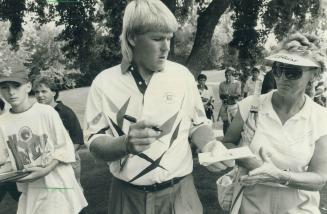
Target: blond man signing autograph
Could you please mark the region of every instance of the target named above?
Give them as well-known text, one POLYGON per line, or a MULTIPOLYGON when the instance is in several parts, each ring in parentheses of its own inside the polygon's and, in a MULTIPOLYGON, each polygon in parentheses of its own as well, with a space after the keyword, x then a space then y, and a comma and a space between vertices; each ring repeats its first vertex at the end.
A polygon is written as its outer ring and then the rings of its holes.
MULTIPOLYGON (((191 151, 188 140, 189 137, 202 151, 221 151, 226 149, 221 143, 214 140, 213 133, 210 127, 210 122, 206 117, 201 99, 193 76, 184 66, 167 60, 171 39, 178 26, 176 19, 166 6, 160 0, 139 0, 130 2, 125 10, 121 40, 123 59, 121 64, 108 69, 100 73, 93 81, 87 103, 86 112, 86 131, 89 149, 94 156, 110 163, 110 172, 114 175, 110 191, 109 213, 121 214, 166 213, 188 214, 197 213, 202 213, 202 207, 195 189, 192 174, 193 164, 191 151)), ((212 163, 208 168, 213 171, 219 171, 233 165, 233 162, 212 163)))

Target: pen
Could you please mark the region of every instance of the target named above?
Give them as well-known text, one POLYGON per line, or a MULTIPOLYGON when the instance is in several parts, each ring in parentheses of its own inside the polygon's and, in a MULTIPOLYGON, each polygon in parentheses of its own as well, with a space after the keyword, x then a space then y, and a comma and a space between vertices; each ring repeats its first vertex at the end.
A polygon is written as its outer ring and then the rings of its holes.
POLYGON ((124 115, 123 118, 133 123, 136 123, 137 121, 137 119, 133 117, 128 115, 124 115))
MULTIPOLYGON (((133 117, 128 115, 124 115, 123 118, 133 123, 136 123, 137 121, 137 119, 133 117)), ((151 128, 156 131, 162 132, 162 130, 155 126, 152 126, 151 128)))

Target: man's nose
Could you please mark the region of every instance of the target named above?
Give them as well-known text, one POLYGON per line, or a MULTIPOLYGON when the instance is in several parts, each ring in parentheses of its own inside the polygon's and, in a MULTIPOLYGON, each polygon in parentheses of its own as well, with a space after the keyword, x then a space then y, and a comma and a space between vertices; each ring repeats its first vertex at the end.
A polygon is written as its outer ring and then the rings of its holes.
POLYGON ((164 39, 162 42, 161 46, 161 50, 164 51, 169 51, 170 49, 170 39, 164 39))

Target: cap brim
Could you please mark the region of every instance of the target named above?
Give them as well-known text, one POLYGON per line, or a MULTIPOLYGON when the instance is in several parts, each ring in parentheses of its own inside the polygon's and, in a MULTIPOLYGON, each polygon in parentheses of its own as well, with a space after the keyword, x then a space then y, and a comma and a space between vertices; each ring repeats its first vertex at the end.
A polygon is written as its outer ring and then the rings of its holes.
POLYGON ((22 84, 28 82, 28 81, 29 80, 20 78, 6 77, 1 77, 0 79, 0 83, 7 82, 16 82, 22 84))
POLYGON ((280 53, 274 54, 270 56, 265 58, 266 60, 288 64, 300 66, 309 67, 320 67, 318 64, 309 58, 304 57, 299 55, 287 53, 281 52, 280 53))

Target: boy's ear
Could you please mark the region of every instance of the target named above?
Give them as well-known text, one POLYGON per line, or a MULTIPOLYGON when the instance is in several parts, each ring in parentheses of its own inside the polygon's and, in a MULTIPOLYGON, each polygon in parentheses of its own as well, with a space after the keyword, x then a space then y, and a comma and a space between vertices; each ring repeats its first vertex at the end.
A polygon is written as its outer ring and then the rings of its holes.
POLYGON ((129 44, 133 47, 135 47, 135 43, 136 37, 135 35, 128 35, 127 38, 129 44))
POLYGON ((26 85, 27 93, 30 93, 32 89, 32 85, 31 82, 27 82, 26 85))

